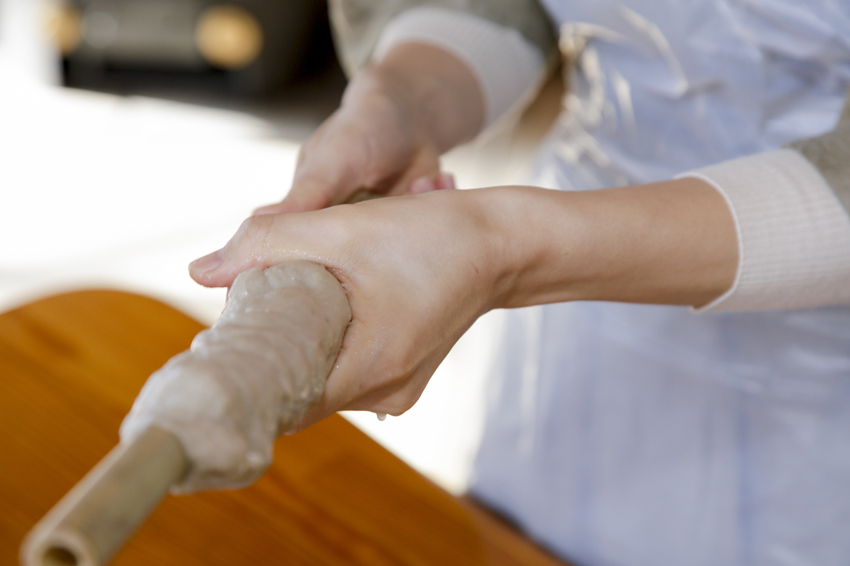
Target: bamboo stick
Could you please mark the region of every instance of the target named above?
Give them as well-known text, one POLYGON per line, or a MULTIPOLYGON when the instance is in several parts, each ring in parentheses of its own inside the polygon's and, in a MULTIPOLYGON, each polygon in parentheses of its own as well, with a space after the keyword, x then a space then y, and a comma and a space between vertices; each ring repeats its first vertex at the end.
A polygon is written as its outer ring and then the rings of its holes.
POLYGON ((169 487, 181 479, 188 467, 188 461, 179 440, 171 433, 156 427, 151 427, 131 442, 119 444, 90 471, 28 534, 21 549, 21 561, 26 566, 100 566, 108 562, 153 511, 167 494, 169 487))
MULTIPOLYGON (((162 500, 170 487, 183 479, 190 467, 189 459, 178 437, 162 428, 151 426, 142 431, 131 441, 117 446, 82 479, 28 534, 21 549, 21 561, 26 566, 100 566, 108 562, 162 500)), ((290 307, 297 303, 300 309, 292 316, 313 316, 312 308, 327 307, 326 317, 314 317, 313 323, 301 327, 314 333, 315 342, 292 351, 293 358, 312 357, 315 363, 284 364, 277 369, 293 379, 293 389, 299 403, 284 403, 277 409, 289 411, 284 415, 276 414, 273 424, 290 426, 299 420, 309 403, 315 401, 322 392, 308 381, 320 377, 324 379, 330 373, 351 315, 345 293, 338 281, 321 266, 303 261, 294 261, 274 266, 263 272, 258 269, 248 270, 239 275, 231 288, 231 293, 240 297, 229 302, 222 317, 208 330, 195 337, 207 346, 229 352, 233 350, 221 344, 221 329, 234 326, 244 331, 245 325, 234 325, 228 313, 240 316, 242 301, 253 301, 252 294, 265 301, 268 293, 284 293, 275 299, 290 307), (303 372, 300 376, 288 375, 295 371, 303 372)), ((252 310, 252 316, 244 319, 264 333, 281 328, 276 322, 280 315, 274 308, 252 310)), ((266 378, 266 384, 283 395, 289 390, 274 380, 266 378)), ((255 353, 247 348, 238 358, 242 363, 250 364, 255 353)), ((284 325, 280 339, 286 344, 290 342, 284 333, 293 327, 284 325)), ((271 350, 280 344, 257 340, 271 350)), ((266 403, 265 415, 273 413, 272 401, 266 403)), ((195 472, 201 468, 197 455, 193 453, 195 472)), ((183 370, 187 368, 187 357, 180 357, 183 370)), ((178 387, 175 394, 187 394, 178 387)))

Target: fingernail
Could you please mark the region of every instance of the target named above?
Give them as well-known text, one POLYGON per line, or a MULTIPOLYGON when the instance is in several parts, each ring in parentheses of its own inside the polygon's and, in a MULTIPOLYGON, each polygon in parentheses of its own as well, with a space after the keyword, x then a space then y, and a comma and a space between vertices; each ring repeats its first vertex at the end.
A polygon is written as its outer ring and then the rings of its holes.
POLYGON ((439 175, 438 185, 440 185, 440 188, 447 190, 455 190, 455 181, 453 175, 448 173, 443 173, 439 175))
POLYGON ((421 177, 416 179, 411 183, 410 190, 410 194, 420 194, 424 193, 429 192, 435 189, 435 188, 431 180, 426 177, 421 177))
POLYGON ((217 251, 202 257, 190 263, 189 269, 205 272, 214 270, 222 264, 224 260, 224 255, 221 250, 217 250, 217 251))

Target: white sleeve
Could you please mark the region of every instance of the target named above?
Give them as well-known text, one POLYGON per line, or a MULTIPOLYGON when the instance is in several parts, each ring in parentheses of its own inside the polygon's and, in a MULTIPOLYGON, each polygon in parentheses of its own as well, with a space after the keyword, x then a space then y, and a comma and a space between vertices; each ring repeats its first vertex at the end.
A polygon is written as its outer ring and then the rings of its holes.
POLYGON ((788 309, 844 304, 850 304, 850 217, 816 167, 794 149, 780 149, 722 163, 686 173, 679 177, 695 177, 708 182, 724 197, 732 213, 736 225, 739 255, 738 269, 734 285, 725 293, 697 312, 788 309))
POLYGON ((385 27, 374 51, 373 59, 380 60, 395 45, 408 42, 427 43, 441 48, 453 54, 467 64, 479 83, 485 104, 485 128, 509 113, 520 111, 529 103, 538 90, 545 76, 546 67, 544 56, 538 48, 523 37, 517 30, 497 24, 484 18, 451 9, 431 6, 421 6, 404 11, 392 19, 385 27))

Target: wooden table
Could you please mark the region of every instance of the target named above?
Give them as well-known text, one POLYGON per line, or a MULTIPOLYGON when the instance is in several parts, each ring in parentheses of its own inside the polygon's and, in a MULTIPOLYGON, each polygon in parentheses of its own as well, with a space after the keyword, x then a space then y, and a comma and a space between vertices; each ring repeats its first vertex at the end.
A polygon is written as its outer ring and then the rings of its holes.
MULTIPOLYGON (((560 563, 475 505, 442 491, 341 418, 336 415, 299 434, 280 438, 275 447, 275 465, 254 485, 241 491, 224 491, 168 498, 113 562, 117 565, 313 565, 317 564, 504 565, 556 565, 560 563)), ((48 298, 0 316, 0 564, 15 564, 20 541, 33 524, 117 442, 117 428, 147 376, 188 345, 202 325, 152 299, 113 291, 84 291, 48 298)))

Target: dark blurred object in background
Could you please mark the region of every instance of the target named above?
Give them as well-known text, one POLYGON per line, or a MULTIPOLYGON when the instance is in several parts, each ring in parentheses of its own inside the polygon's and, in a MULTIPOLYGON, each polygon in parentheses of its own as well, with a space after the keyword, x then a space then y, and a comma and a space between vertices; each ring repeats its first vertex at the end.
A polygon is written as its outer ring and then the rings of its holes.
POLYGON ((67 0, 56 5, 49 21, 49 28, 62 58, 64 85, 73 87, 124 93, 153 88, 213 91, 250 97, 262 97, 272 94, 297 77, 321 72, 335 64, 325 1, 320 0, 99 0, 67 0))

